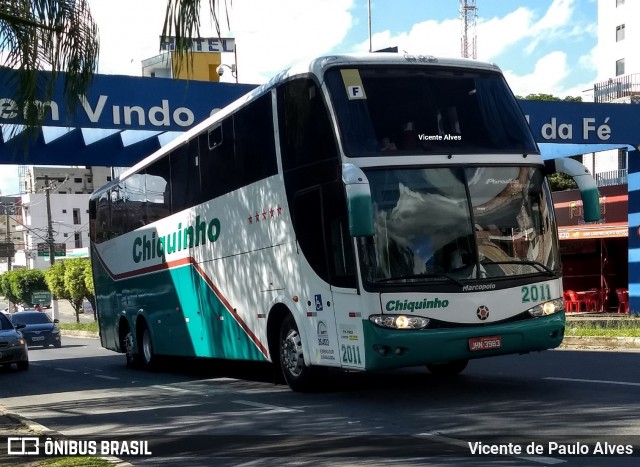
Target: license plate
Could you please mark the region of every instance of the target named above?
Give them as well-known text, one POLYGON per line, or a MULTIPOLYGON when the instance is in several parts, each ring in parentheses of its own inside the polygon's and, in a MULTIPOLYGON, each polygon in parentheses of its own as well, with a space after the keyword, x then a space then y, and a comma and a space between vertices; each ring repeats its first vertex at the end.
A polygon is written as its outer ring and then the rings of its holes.
POLYGON ((483 336, 485 337, 470 338, 468 343, 470 351, 475 351, 497 349, 501 348, 501 336, 483 336))
POLYGON ((43 336, 34 336, 33 338, 32 336, 32 341, 42 341, 46 338, 43 336))

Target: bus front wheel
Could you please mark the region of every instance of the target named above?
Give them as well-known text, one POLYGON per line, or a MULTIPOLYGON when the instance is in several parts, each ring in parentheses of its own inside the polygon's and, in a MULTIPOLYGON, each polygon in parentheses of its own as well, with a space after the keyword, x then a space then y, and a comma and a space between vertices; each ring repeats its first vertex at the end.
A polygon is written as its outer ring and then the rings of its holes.
POLYGON ((284 319, 281 325, 280 334, 280 365, 286 382, 293 391, 302 392, 310 391, 313 387, 313 367, 305 366, 302 340, 295 321, 291 315, 284 319))
POLYGON ((466 367, 468 363, 468 360, 459 360, 450 362, 433 364, 427 364, 426 366, 429 371, 435 376, 442 377, 451 377, 457 375, 463 371, 466 367))

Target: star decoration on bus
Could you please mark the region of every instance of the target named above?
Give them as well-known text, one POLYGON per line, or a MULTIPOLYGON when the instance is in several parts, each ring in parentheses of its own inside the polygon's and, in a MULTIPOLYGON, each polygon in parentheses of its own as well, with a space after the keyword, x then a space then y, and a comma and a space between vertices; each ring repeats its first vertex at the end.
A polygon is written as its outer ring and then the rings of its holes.
POLYGON ((260 216, 264 222, 270 218, 278 217, 282 215, 283 208, 278 205, 276 206, 263 209, 262 212, 256 210, 255 214, 250 214, 247 218, 249 224, 259 223, 261 221, 260 216))

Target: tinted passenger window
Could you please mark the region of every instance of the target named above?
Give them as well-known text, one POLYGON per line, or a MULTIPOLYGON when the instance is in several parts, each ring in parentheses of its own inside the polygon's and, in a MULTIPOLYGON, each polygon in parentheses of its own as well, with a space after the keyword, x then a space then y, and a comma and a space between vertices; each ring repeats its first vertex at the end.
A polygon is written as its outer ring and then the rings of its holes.
POLYGON ((145 187, 147 218, 147 222, 150 223, 169 215, 171 212, 171 193, 169 181, 170 179, 170 171, 169 158, 165 157, 158 160, 151 165, 147 167, 145 175, 145 187))
POLYGON ((200 173, 199 168, 198 145, 198 139, 195 139, 190 142, 181 146, 170 153, 172 197, 172 206, 173 212, 178 212, 193 206, 201 202, 200 173))
POLYGON ((283 165, 284 171, 321 161, 338 157, 332 126, 325 103, 319 89, 312 80, 293 80, 278 89, 279 123, 283 165))
POLYGON ((237 181, 240 186, 247 185, 277 173, 271 99, 271 94, 269 93, 241 109, 233 116, 237 170, 237 181))

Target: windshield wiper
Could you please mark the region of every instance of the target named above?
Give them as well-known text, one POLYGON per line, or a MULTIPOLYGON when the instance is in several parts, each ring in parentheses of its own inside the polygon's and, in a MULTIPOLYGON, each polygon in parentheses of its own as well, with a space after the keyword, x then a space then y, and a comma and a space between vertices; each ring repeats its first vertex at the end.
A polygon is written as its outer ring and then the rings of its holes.
POLYGON ((556 275, 552 270, 543 264, 537 261, 527 260, 514 260, 510 261, 493 261, 480 263, 486 266, 487 265, 495 264, 500 265, 498 264, 515 265, 529 265, 538 268, 538 271, 547 273, 547 274, 555 277, 556 275))
POLYGON ((427 272, 423 273, 410 274, 398 276, 376 280, 375 283, 391 282, 398 280, 419 279, 426 278, 443 277, 461 286, 464 286, 464 283, 448 274, 444 273, 430 273, 427 272))

